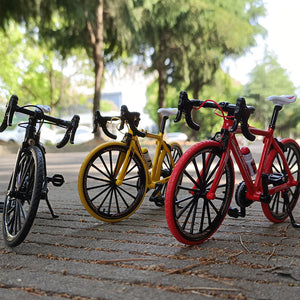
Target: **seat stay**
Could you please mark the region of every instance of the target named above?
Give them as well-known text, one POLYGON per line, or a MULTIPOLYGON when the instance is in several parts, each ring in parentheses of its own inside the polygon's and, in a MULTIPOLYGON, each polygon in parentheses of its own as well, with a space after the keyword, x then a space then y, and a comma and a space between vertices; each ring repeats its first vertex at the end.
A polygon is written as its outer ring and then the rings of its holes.
POLYGON ((261 130, 253 127, 249 130, 253 133, 257 135, 264 136, 264 144, 262 152, 256 174, 255 181, 252 180, 250 173, 246 164, 244 160, 237 141, 235 137, 236 133, 232 133, 230 137, 228 145, 234 157, 240 171, 243 179, 247 188, 246 198, 253 201, 259 201, 261 200, 260 196, 263 194, 262 179, 262 174, 264 173, 266 165, 267 157, 270 152, 271 146, 276 150, 282 159, 284 166, 288 176, 288 182, 282 184, 275 187, 269 187, 269 194, 272 195, 278 192, 286 189, 292 186, 296 186, 298 183, 294 178, 288 166, 286 159, 282 150, 273 136, 274 130, 270 128, 266 131, 267 130, 261 130))

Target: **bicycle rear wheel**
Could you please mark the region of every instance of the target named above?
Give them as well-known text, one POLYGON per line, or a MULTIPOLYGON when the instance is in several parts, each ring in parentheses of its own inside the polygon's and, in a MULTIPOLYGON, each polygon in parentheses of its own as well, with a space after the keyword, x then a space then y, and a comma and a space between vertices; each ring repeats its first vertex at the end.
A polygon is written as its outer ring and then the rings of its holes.
POLYGON ((110 222, 116 222, 127 218, 135 212, 142 202, 146 192, 146 175, 144 166, 141 160, 137 155, 133 155, 122 184, 117 186, 116 182, 117 176, 127 152, 126 144, 114 142, 104 144, 96 148, 90 152, 84 161, 80 169, 78 181, 78 189, 81 201, 87 211, 94 217, 103 221, 110 222))
MULTIPOLYGON (((272 195, 270 203, 261 203, 263 212, 267 219, 274 223, 279 223, 284 221, 288 216, 287 207, 283 197, 286 197, 288 199, 290 212, 292 211, 296 205, 299 197, 300 186, 294 186, 284 191, 281 191, 272 195)), ((286 146, 284 153, 286 159, 289 167, 295 179, 299 182, 300 178, 300 150, 298 144, 292 139, 287 138, 280 141, 286 146)), ((271 150, 266 163, 266 173, 273 174, 273 173, 286 175, 286 171, 283 165, 282 159, 278 153, 275 149, 271 150)))
POLYGON ((7 245, 13 248, 23 242, 29 232, 35 218, 41 196, 42 189, 44 182, 45 176, 44 161, 44 157, 40 149, 35 146, 33 146, 26 149, 21 149, 18 156, 14 172, 9 183, 7 195, 4 202, 3 221, 2 227, 4 240, 7 245))
MULTIPOLYGON (((164 178, 171 176, 171 174, 175 166, 182 155, 183 153, 181 146, 177 143, 173 142, 175 143, 170 143, 170 151, 174 162, 174 166, 173 167, 171 158, 168 153, 166 153, 163 159, 161 169, 161 179, 164 178)), ((156 195, 154 201, 157 206, 162 207, 164 206, 166 192, 168 183, 165 183, 162 187, 160 193, 161 194, 156 195)))
POLYGON ((180 242, 191 245, 201 243, 210 237, 217 229, 221 224, 226 215, 230 205, 234 188, 234 176, 232 160, 230 158, 226 165, 216 192, 216 196, 214 200, 207 199, 206 195, 211 186, 219 166, 222 150, 219 143, 212 141, 205 141, 195 145, 183 154, 174 169, 168 184, 166 195, 165 210, 167 222, 170 230, 176 239, 180 242))

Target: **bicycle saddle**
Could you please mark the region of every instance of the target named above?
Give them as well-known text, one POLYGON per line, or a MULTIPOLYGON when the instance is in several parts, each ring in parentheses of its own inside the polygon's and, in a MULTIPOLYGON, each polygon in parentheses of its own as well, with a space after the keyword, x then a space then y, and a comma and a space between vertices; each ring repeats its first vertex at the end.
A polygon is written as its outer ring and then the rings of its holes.
POLYGON ((282 95, 280 96, 270 96, 265 100, 270 101, 272 101, 275 105, 279 105, 281 106, 286 105, 292 103, 296 101, 296 96, 294 95, 282 95))
POLYGON ((157 112, 162 114, 163 116, 167 116, 176 115, 178 110, 176 109, 178 108, 159 108, 157 112))

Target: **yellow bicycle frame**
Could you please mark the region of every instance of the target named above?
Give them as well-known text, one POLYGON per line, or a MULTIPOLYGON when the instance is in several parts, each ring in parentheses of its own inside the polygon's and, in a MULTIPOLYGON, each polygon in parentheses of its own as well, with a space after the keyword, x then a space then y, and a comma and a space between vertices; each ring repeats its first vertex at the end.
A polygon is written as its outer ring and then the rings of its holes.
POLYGON ((157 183, 164 184, 168 182, 170 176, 164 178, 160 180, 162 163, 166 154, 168 154, 171 161, 172 166, 174 167, 174 161, 170 149, 166 143, 163 139, 163 135, 160 131, 158 134, 145 133, 147 138, 156 139, 156 148, 154 157, 152 165, 152 170, 150 171, 148 166, 143 157, 140 143, 138 137, 133 135, 130 127, 127 132, 132 135, 127 153, 122 155, 119 159, 118 165, 116 167, 115 176, 117 176, 116 185, 121 185, 122 184, 133 156, 136 155, 140 158, 143 163, 144 167, 146 171, 146 176, 147 180, 146 187, 150 189, 154 189, 157 183))

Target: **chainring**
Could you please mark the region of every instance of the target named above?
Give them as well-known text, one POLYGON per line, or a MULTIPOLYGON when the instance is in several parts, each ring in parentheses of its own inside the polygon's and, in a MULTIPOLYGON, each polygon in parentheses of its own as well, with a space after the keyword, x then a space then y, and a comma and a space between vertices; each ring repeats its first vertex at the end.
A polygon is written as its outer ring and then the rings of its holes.
POLYGON ((247 193, 246 185, 244 181, 240 182, 236 190, 235 194, 235 198, 236 204, 240 207, 246 207, 250 206, 253 202, 253 201, 246 198, 246 191, 247 193))

